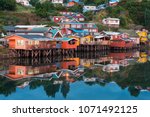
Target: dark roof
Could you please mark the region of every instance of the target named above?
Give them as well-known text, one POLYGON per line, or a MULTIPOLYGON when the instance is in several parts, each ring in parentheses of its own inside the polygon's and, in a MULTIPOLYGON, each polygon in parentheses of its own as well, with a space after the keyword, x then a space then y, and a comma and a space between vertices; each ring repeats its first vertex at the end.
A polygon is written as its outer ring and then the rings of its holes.
POLYGON ((48 32, 51 27, 43 27, 33 28, 30 30, 15 30, 18 29, 14 26, 5 26, 2 28, 6 31, 12 31, 18 33, 41 33, 48 32))
POLYGON ((13 26, 3 26, 3 29, 6 31, 15 31, 15 27, 13 26))

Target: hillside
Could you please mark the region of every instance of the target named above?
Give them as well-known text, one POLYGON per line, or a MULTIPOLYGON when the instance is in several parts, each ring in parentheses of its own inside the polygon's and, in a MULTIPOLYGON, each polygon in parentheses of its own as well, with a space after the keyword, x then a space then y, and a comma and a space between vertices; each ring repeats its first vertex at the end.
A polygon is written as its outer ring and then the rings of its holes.
POLYGON ((26 7, 25 7, 21 5, 17 4, 16 11, 0 11, 0 26, 3 25, 10 25, 25 24, 27 25, 32 24, 40 24, 48 22, 49 20, 45 18, 42 18, 38 16, 34 13, 34 8, 26 7))
MULTIPOLYGON (((146 28, 150 28, 150 1, 148 0, 126 0, 122 0, 117 6, 113 7, 107 7, 107 8, 95 13, 91 12, 84 13, 85 16, 88 22, 94 22, 98 24, 99 25, 99 29, 107 29, 107 27, 102 26, 101 23, 102 19, 108 17, 119 18, 121 21, 121 28, 132 28, 136 26, 137 25, 142 25, 148 27, 146 28)), ((38 5, 37 9, 29 7, 25 7, 21 5, 17 4, 16 9, 15 11, 3 11, 5 10, 0 11, 0 27, 4 25, 8 25, 27 24, 49 24, 53 24, 53 22, 50 22, 49 16, 54 15, 59 15, 58 11, 66 10, 66 8, 58 5, 56 6, 51 5, 53 4, 46 4, 48 3, 44 4, 38 5)), ((70 9, 67 10, 69 11, 77 11, 80 7, 73 7, 70 9)), ((82 10, 83 9, 79 10, 82 11, 82 10)))

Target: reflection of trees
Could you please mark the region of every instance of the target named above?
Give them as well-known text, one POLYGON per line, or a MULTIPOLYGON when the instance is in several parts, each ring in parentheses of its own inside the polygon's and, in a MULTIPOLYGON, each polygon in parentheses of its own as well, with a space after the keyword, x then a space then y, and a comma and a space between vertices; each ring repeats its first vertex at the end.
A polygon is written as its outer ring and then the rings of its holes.
POLYGON ((136 64, 133 66, 129 66, 120 72, 117 72, 119 73, 113 75, 111 78, 111 80, 115 81, 122 89, 128 88, 128 92, 129 91, 131 95, 136 96, 138 96, 140 94, 140 90, 136 89, 135 86, 140 86, 144 89, 147 89, 145 88, 150 87, 150 63, 146 63, 142 64, 136 64))
POLYGON ((41 86, 43 86, 45 93, 46 91, 47 96, 55 97, 56 93, 59 92, 60 86, 59 84, 55 84, 54 86, 53 81, 54 80, 51 81, 47 80, 41 81, 43 80, 32 80, 34 81, 30 82, 30 89, 35 89, 41 86))
POLYGON ((128 90, 132 96, 138 97, 139 93, 140 95, 140 90, 139 90, 134 87, 130 86, 128 89, 128 90))
POLYGON ((62 86, 61 87, 61 92, 64 97, 65 98, 66 98, 68 93, 69 93, 70 89, 70 84, 67 82, 63 82, 62 86))
POLYGON ((47 80, 42 81, 40 80, 35 80, 31 82, 30 83, 30 89, 35 89, 41 86, 43 86, 45 93, 46 91, 47 96, 51 97, 55 97, 56 93, 60 91, 61 91, 61 92, 64 97, 65 98, 66 98, 68 93, 69 93, 70 89, 70 84, 67 82, 62 78, 58 79, 61 80, 59 79, 63 80, 63 84, 53 84, 55 80, 53 78, 51 81, 47 80))
POLYGON ((30 87, 28 88, 32 89, 35 89, 41 86, 42 85, 40 80, 32 80, 34 81, 30 82, 30 87))
POLYGON ((145 88, 150 87, 150 63, 146 63, 142 64, 137 64, 126 67, 122 67, 119 72, 113 73, 108 73, 104 72, 100 69, 97 68, 95 69, 86 70, 86 72, 85 76, 89 78, 94 77, 94 76, 98 77, 98 81, 97 79, 96 82, 88 83, 85 84, 92 85, 97 84, 101 86, 105 86, 107 82, 108 83, 114 81, 120 88, 124 90, 124 89, 128 88, 128 90, 132 96, 136 96, 137 97, 140 93, 140 89, 137 89, 134 87, 139 86, 143 89, 147 89, 145 88))
POLYGON ((47 81, 49 82, 45 82, 43 86, 45 91, 47 95, 48 96, 55 97, 56 93, 59 92, 60 86, 59 84, 53 85, 51 82, 47 81))
POLYGON ((6 96, 8 96, 14 92, 16 91, 16 82, 9 80, 5 78, 0 77, 0 94, 2 94, 6 96))
MULTIPOLYGON (((147 89, 145 88, 150 87, 150 63, 146 63, 142 64, 137 64, 130 66, 126 67, 122 67, 119 72, 113 73, 102 72, 101 68, 90 69, 86 69, 84 76, 87 78, 91 78, 93 77, 97 78, 96 81, 90 82, 85 82, 87 85, 92 86, 97 84, 97 85, 105 87, 104 86, 108 83, 114 81, 121 89, 125 89, 127 88, 131 95, 137 97, 140 93, 140 89, 135 88, 136 86, 140 86, 143 89, 147 89)), ((66 98, 70 90, 70 82, 66 81, 66 80, 63 76, 63 78, 49 80, 47 79, 43 80, 37 79, 30 79, 30 83, 29 86, 31 90, 37 89, 39 87, 43 87, 46 94, 50 97, 55 97, 57 92, 62 93, 63 97, 66 98), (64 82, 61 84, 62 83, 58 84, 54 83, 54 81, 58 81, 56 80, 64 82)), ((6 96, 8 96, 14 92, 16 91, 16 87, 24 82, 25 82, 25 80, 13 81, 6 78, 0 78, 0 94, 2 94, 6 96)), ((83 77, 78 77, 80 78, 75 78, 75 80, 82 81, 83 79, 83 77)))

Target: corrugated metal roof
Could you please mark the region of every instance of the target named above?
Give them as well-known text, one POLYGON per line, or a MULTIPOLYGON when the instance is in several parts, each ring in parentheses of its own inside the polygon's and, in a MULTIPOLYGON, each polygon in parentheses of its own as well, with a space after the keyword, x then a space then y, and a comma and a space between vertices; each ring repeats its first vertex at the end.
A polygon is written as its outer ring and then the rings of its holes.
POLYGON ((3 29, 6 31, 15 31, 15 27, 13 26, 3 26, 3 29))
POLYGON ((38 35, 17 35, 19 36, 27 39, 34 40, 40 40, 38 41, 43 40, 47 41, 45 40, 51 40, 51 39, 44 36, 38 35))

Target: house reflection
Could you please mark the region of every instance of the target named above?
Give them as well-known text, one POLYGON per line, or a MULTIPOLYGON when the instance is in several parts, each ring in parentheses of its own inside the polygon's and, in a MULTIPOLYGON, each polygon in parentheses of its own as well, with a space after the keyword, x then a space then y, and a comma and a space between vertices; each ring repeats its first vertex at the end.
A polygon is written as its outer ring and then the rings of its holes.
MULTIPOLYGON (((139 91, 143 89, 150 90, 150 86, 147 81, 150 81, 148 76, 150 76, 150 75, 147 75, 147 77, 143 77, 143 71, 141 71, 145 68, 143 64, 147 65, 147 70, 145 70, 146 74, 150 73, 149 72, 150 64, 146 63, 141 64, 137 64, 139 58, 148 58, 148 55, 146 53, 136 52, 119 52, 115 53, 113 52, 106 56, 98 57, 94 59, 95 58, 88 58, 84 57, 80 58, 76 57, 68 58, 62 58, 62 60, 57 60, 44 63, 45 62, 40 62, 39 60, 35 60, 37 64, 31 64, 30 66, 30 59, 27 65, 24 62, 23 64, 18 61, 14 64, 9 65, 7 72, 4 72, 3 76, 4 76, 10 79, 7 79, 7 81, 5 77, 6 82, 13 84, 12 87, 14 93, 16 88, 25 88, 26 86, 30 87, 30 90, 32 90, 42 86, 47 96, 55 97, 56 93, 60 93, 65 97, 67 97, 71 87, 70 85, 73 83, 78 83, 79 81, 91 86, 92 86, 97 84, 101 86, 106 86, 107 83, 115 82, 120 88, 124 89, 129 87, 129 93, 130 91, 133 96, 139 95, 139 91), (146 85, 147 89, 143 86, 141 85, 146 85), (131 66, 131 65, 135 65, 136 66, 131 66)), ((2 87, 4 90, 4 88, 9 91, 9 88, 1 82, 2 87)))
MULTIPOLYGON (((28 63, 27 65, 18 63, 18 62, 16 59, 17 63, 16 65, 12 64, 14 65, 9 65, 7 72, 3 73, 3 77, 4 76, 10 79, 15 80, 19 80, 25 78, 36 78, 36 77, 38 78, 51 77, 52 73, 55 72, 57 73, 58 72, 62 70, 62 69, 71 70, 75 70, 79 65, 79 58, 67 58, 69 59, 65 59, 59 62, 51 63, 51 62, 46 64, 40 63, 41 62, 37 60, 39 59, 33 60, 39 63, 37 65, 35 64, 29 65, 28 63)), ((65 73, 64 73, 61 75, 67 77, 70 75, 68 74, 67 76, 67 72, 65 73)), ((32 59, 31 61, 33 61, 32 59)))
POLYGON ((8 71, 9 72, 5 74, 5 76, 13 80, 17 80, 25 78, 33 77, 33 76, 37 77, 36 76, 38 77, 38 75, 52 72, 56 71, 56 66, 54 65, 39 66, 38 67, 30 66, 26 66, 14 65, 10 65, 8 71))

